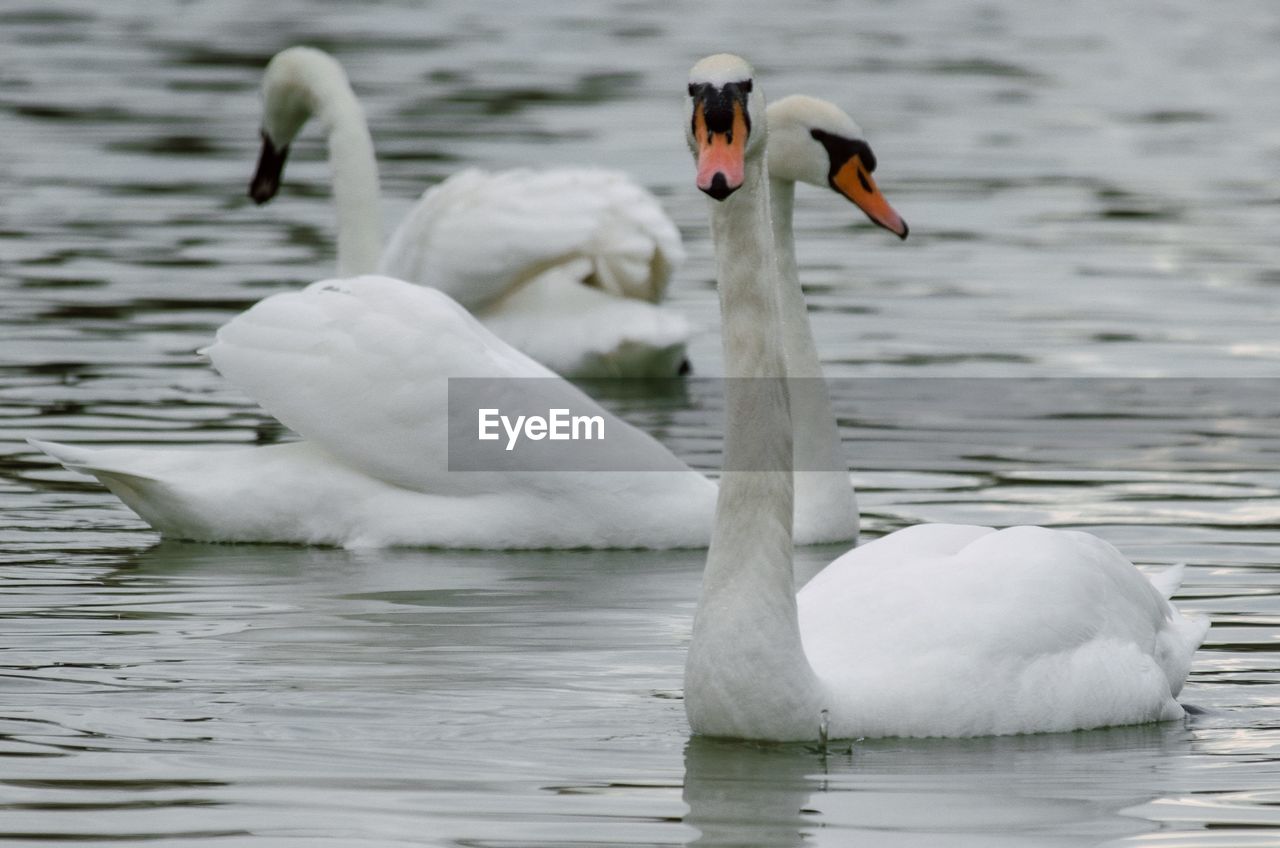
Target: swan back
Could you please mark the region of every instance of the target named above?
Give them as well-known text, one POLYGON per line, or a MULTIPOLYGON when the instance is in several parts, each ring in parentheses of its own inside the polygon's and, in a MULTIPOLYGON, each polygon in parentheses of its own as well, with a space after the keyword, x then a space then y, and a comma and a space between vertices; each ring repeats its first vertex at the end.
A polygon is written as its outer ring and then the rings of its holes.
POLYGON ((991 528, 954 525, 917 525, 864 545, 835 560, 798 593, 805 652, 829 691, 833 735, 963 736, 1068 730, 1176 718, 1183 712, 1175 700, 1208 624, 1203 618, 1182 616, 1163 596, 1175 574, 1148 579, 1109 543, 1090 534, 1033 527, 991 528))
MULTIPOLYGON (((379 480, 421 492, 445 495, 490 491, 494 480, 482 473, 448 474, 448 440, 462 428, 473 438, 474 421, 451 421, 449 411, 450 378, 483 378, 500 381, 511 408, 538 409, 568 408, 577 414, 603 417, 611 451, 658 471, 692 472, 652 437, 616 418, 576 388, 494 335, 447 295, 429 288, 373 275, 342 280, 318 281, 302 291, 272 295, 223 326, 207 353, 216 368, 288 427, 351 466, 379 480)), ((553 478, 555 471, 530 474, 531 486, 553 478)))
POLYGON ((497 172, 468 169, 427 190, 392 235, 380 263, 381 273, 441 289, 473 312, 487 309, 548 269, 586 263, 581 281, 608 294, 656 303, 662 298, 672 275, 685 258, 679 232, 654 196, 621 172, 594 168, 560 168, 547 170, 515 169, 497 172))

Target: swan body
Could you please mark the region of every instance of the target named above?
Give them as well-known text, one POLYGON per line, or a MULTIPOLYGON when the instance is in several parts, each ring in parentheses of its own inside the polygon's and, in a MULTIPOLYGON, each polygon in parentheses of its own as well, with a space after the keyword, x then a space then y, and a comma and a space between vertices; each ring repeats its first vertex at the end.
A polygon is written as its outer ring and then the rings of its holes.
POLYGON ((338 225, 338 272, 343 277, 373 272, 441 289, 534 359, 567 376, 676 376, 685 365, 684 347, 694 328, 682 314, 657 305, 684 254, 678 230, 653 196, 621 172, 595 168, 519 169, 498 172, 464 171, 427 190, 398 226, 383 251, 377 166, 365 116, 340 65, 323 51, 294 46, 278 53, 269 63, 263 81, 263 152, 249 194, 263 204, 276 194, 289 145, 312 114, 326 128, 338 225), (579 286, 603 297, 578 297, 564 282, 572 272, 579 286), (540 294, 532 298, 513 297, 526 285, 535 285, 540 294), (548 272, 555 276, 550 284, 536 285, 548 272), (614 309, 613 300, 629 301, 624 309, 614 309), (566 297, 558 306, 551 294, 566 297))
MULTIPOLYGON (((998 530, 974 526, 922 525, 901 530, 847 553, 829 565, 797 594, 803 648, 831 708, 831 732, 837 736, 964 736, 1059 731, 1181 718, 1184 712, 1176 700, 1208 622, 1182 616, 1159 589, 1110 544, 1088 533, 1024 526, 998 530)), ((1170 593, 1180 583, 1182 568, 1160 577, 1170 593)))
POLYGON ((92 449, 34 440, 30 443, 72 469, 94 475, 138 515, 168 538, 212 542, 277 543, 359 548, 405 546, 473 549, 684 548, 705 546, 716 484, 691 471, 625 473, 592 472, 603 479, 589 491, 574 487, 566 472, 525 472, 523 480, 508 472, 502 489, 424 491, 386 481, 308 441, 252 448, 167 450, 136 448, 92 449), (676 499, 688 507, 687 514, 672 515, 664 505, 676 499))
MULTIPOLYGON (((1173 719, 1184 713, 1175 699, 1209 624, 1178 612, 1167 600, 1180 581, 1181 568, 1149 580, 1108 543, 1087 534, 1043 529, 923 525, 899 531, 841 556, 796 594, 792 573, 792 420, 784 379, 788 369, 782 335, 784 292, 769 226, 770 188, 764 165, 765 128, 748 120, 764 110, 748 64, 737 57, 720 55, 703 60, 691 71, 690 145, 699 160, 698 185, 710 195, 728 374, 728 383, 725 460, 711 543, 685 671, 685 707, 692 731, 704 735, 775 741, 815 740, 826 715, 831 736, 961 736, 1057 731, 1173 719)), ((851 153, 846 167, 873 189, 865 153, 851 153)), ((876 214, 893 223, 883 208, 872 201, 876 214)))
POLYGON ((217 369, 303 438, 303 442, 226 450, 90 449, 40 442, 34 444, 71 468, 94 474, 146 521, 170 537, 206 540, 373 546, 401 545, 494 548, 622 547, 694 547, 706 544, 716 493, 716 484, 689 468, 655 440, 602 409, 582 392, 492 334, 444 293, 382 276, 316 282, 302 291, 270 296, 222 327, 206 352, 217 369), (513 408, 572 408, 577 415, 601 415, 611 448, 652 471, 448 471, 450 377, 478 377, 510 380, 513 408))

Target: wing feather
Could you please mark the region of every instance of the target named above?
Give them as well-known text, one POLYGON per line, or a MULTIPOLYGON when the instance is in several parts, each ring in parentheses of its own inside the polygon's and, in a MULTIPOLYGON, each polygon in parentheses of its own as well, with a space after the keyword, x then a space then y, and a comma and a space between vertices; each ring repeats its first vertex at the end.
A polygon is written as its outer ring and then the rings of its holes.
POLYGON ((472 169, 458 173, 426 192, 391 237, 380 264, 381 273, 438 288, 472 311, 481 310, 548 269, 582 257, 589 261, 588 283, 618 296, 658 302, 684 254, 678 230, 653 195, 620 172, 602 169, 566 168, 547 170, 520 169, 490 173, 472 169))
MULTIPOLYGON (((444 293, 382 276, 316 282, 302 291, 273 295, 223 326, 207 352, 215 367, 288 427, 355 468, 378 479, 418 491, 444 495, 489 493, 495 485, 519 486, 523 478, 516 474, 496 480, 489 475, 448 473, 449 377, 502 378, 513 407, 548 409, 566 407, 578 414, 604 416, 611 448, 665 470, 688 469, 658 442, 607 412, 578 389, 495 336, 444 293)), ((523 479, 532 487, 547 486, 547 480, 523 479)), ((549 478, 545 472, 527 478, 549 478)))

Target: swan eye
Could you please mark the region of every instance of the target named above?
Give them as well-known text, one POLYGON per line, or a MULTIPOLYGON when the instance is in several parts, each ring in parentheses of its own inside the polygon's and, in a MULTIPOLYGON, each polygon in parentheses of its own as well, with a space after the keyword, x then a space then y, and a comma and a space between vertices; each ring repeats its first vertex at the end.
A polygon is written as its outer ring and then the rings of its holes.
POLYGON ((810 131, 811 137, 821 143, 827 151, 832 175, 836 173, 855 155, 859 158, 869 174, 876 170, 876 158, 869 145, 861 139, 852 139, 815 128, 810 131))

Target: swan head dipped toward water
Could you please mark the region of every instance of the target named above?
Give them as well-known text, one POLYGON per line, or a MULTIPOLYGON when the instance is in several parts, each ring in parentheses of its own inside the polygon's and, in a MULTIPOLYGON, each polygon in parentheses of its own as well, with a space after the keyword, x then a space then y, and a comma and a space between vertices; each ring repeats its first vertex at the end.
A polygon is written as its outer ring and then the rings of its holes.
POLYGON ((744 184, 746 160, 763 154, 766 140, 763 120, 753 127, 752 116, 763 116, 763 101, 753 90, 751 66, 742 58, 728 54, 717 54, 701 60, 690 70, 688 93, 691 100, 691 119, 687 129, 687 141, 697 160, 697 187, 716 200, 724 200, 744 184))
POLYGON ((382 245, 382 232, 379 183, 374 148, 363 111, 339 62, 316 48, 296 46, 280 51, 268 63, 262 83, 261 154, 248 193, 259 206, 273 198, 279 189, 289 146, 310 118, 315 117, 326 133, 334 203, 338 216, 337 248, 338 270, 341 277, 370 273, 378 268, 382 245))
POLYGON ((767 110, 769 129, 768 171, 773 178, 831 188, 858 206, 872 222, 905 239, 909 231, 906 223, 891 206, 877 187, 871 175, 876 169, 876 158, 857 123, 834 103, 808 96, 792 95, 770 104, 767 110))
POLYGON ((300 46, 286 49, 275 55, 267 65, 262 85, 263 110, 261 130, 262 146, 257 168, 249 188, 249 195, 259 206, 272 199, 278 191, 290 144, 310 117, 335 101, 349 101, 354 107, 355 101, 346 74, 338 62, 321 50, 300 46))

